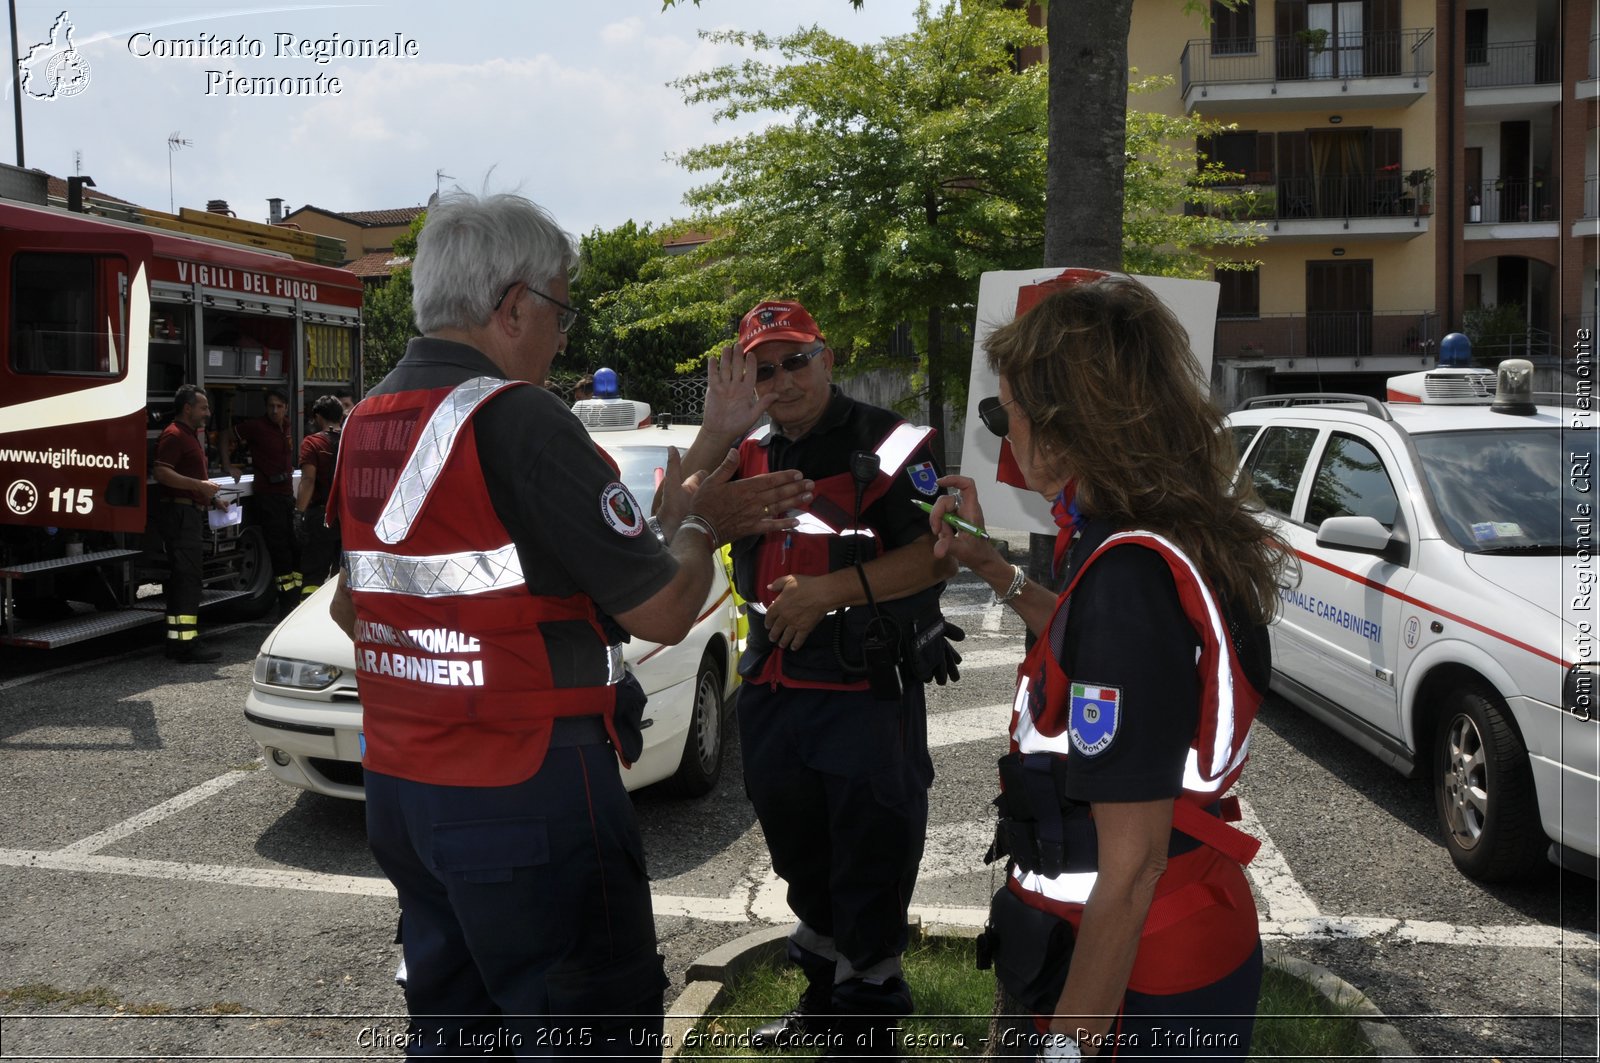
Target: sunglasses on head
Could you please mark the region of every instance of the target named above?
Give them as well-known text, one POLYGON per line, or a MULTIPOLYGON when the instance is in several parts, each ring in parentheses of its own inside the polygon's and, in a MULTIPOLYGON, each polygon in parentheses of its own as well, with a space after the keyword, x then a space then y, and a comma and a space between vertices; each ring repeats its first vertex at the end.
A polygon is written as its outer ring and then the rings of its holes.
POLYGON ((819 343, 812 348, 793 354, 776 363, 761 364, 756 367, 755 381, 759 383, 771 380, 780 368, 791 375, 804 370, 815 357, 827 348, 825 343, 819 343))
POLYGON ((1016 398, 1002 402, 997 396, 982 398, 978 405, 978 413, 981 421, 988 430, 998 437, 1004 438, 1009 435, 1009 416, 1004 407, 1014 402, 1016 398))

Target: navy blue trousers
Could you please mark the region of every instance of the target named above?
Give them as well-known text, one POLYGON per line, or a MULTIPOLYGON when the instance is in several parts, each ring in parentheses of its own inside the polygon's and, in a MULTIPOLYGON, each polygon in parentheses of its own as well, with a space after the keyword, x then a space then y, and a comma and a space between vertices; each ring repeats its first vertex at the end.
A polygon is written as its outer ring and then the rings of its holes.
POLYGON ((491 1054, 520 1058, 625 1055, 660 1058, 665 978, 658 954, 643 852, 634 814, 608 744, 552 747, 539 773, 519 785, 481 788, 427 785, 371 772, 366 773, 368 840, 380 866, 398 890, 411 1022, 405 1045, 408 1056, 491 1054))
POLYGON ((806 1008, 845 1014, 901 1015, 912 1010, 911 996, 899 978, 862 980, 850 974, 894 968, 907 943, 906 916, 924 846, 933 766, 927 752, 924 691, 920 684, 909 684, 899 703, 878 701, 869 693, 746 684, 740 691, 738 707, 746 788, 764 832, 775 872, 788 883, 787 903, 804 926, 791 938, 789 953, 809 977, 806 1008), (818 939, 830 939, 836 957, 818 953, 818 939))

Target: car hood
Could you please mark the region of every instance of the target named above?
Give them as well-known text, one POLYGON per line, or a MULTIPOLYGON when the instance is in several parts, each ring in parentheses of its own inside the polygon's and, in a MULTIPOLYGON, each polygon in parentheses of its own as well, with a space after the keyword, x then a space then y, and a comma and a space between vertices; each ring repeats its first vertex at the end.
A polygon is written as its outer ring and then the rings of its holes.
MULTIPOLYGON (((331 582, 324 585, 276 627, 263 643, 262 652, 281 657, 336 665, 353 673, 355 666, 354 645, 332 618, 329 610, 337 584, 331 582)), ((624 661, 635 665, 641 658, 657 649, 659 644, 634 638, 624 646, 624 661)))
POLYGON ((1540 556, 1502 556, 1475 554, 1464 554, 1465 563, 1471 571, 1486 581, 1550 614, 1576 623, 1569 606, 1575 583, 1563 588, 1563 577, 1569 559, 1558 555, 1540 556))

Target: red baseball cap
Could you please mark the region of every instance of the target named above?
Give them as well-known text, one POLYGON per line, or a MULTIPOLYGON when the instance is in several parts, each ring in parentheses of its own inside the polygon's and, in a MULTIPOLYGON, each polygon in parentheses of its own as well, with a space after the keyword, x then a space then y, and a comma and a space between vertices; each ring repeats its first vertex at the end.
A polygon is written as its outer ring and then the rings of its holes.
POLYGON ((759 344, 775 341, 794 341, 809 343, 823 338, 814 320, 800 303, 793 301, 764 301, 752 308, 740 321, 738 347, 740 353, 746 353, 759 344))

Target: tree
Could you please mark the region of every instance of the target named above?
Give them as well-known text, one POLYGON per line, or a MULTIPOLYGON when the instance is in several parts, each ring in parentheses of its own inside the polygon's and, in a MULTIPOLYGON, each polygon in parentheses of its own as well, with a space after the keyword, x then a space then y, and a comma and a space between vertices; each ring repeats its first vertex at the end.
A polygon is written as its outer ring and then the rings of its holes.
POLYGON ((922 356, 921 379, 932 425, 941 429, 951 370, 964 382, 966 355, 945 339, 950 311, 966 319, 980 273, 1035 264, 1041 252, 1045 115, 1043 70, 1013 71, 1015 52, 1043 39, 1022 13, 988 1, 949 6, 935 16, 925 1, 918 8, 913 32, 870 45, 854 45, 812 27, 779 37, 734 31, 702 35, 714 42, 779 53, 781 64, 753 58, 678 81, 688 102, 714 104, 719 120, 775 110, 785 119, 760 131, 686 152, 679 159, 689 170, 717 175, 688 194, 695 226, 720 234, 697 254, 668 268, 651 294, 663 311, 639 327, 688 318, 720 326, 762 297, 793 296, 816 312, 836 350, 859 368, 889 362, 887 340, 906 323, 922 356))
POLYGON ((368 386, 381 380, 401 358, 410 339, 420 335, 415 323, 412 305, 411 262, 416 255, 417 238, 426 220, 425 211, 414 219, 408 232, 395 240, 394 258, 404 260, 404 264, 393 266, 387 281, 366 288, 363 298, 363 339, 362 362, 363 378, 368 386))

